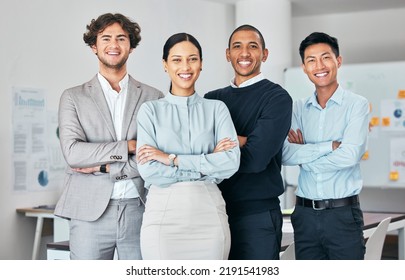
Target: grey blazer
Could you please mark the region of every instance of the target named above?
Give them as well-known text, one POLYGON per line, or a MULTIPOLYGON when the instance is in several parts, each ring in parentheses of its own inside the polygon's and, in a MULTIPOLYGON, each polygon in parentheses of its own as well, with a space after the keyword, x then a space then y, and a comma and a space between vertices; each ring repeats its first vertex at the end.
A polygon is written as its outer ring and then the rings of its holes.
POLYGON ((68 166, 66 172, 63 191, 55 209, 54 214, 61 217, 90 221, 97 220, 105 210, 109 202, 115 182, 130 179, 134 181, 140 195, 143 196, 144 190, 144 183, 140 176, 135 159, 135 155, 128 155, 127 140, 137 139, 137 132, 136 117, 141 104, 149 100, 154 100, 164 96, 161 91, 137 81, 130 76, 129 80, 127 97, 122 128, 122 141, 117 140, 112 118, 99 81, 96 75, 92 80, 82 85, 65 90, 61 97, 59 107, 59 124, 60 142, 63 154, 68 166), (102 173, 86 174, 75 172, 70 168, 98 166, 104 164, 110 164, 110 173, 102 173))

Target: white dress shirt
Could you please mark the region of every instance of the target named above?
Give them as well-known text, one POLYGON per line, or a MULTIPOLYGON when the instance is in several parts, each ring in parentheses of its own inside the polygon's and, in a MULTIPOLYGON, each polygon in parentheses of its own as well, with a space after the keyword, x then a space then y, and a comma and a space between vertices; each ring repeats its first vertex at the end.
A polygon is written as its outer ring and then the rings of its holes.
MULTIPOLYGON (((104 95, 111 113, 111 117, 113 121, 114 127, 116 133, 117 141, 121 141, 122 130, 122 125, 124 117, 124 112, 128 90, 128 84, 129 78, 128 73, 119 83, 120 89, 121 89, 119 93, 113 89, 107 80, 98 72, 98 78, 100 82, 104 95)), ((128 179, 117 182, 115 182, 111 198, 113 199, 132 198, 139 197, 135 184, 132 180, 128 179)))

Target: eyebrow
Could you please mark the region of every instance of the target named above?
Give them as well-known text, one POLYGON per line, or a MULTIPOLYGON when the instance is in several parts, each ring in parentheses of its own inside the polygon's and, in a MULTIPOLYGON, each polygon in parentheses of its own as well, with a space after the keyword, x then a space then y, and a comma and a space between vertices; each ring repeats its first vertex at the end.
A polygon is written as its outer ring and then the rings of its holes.
MULTIPOLYGON (((100 37, 103 38, 107 37, 110 38, 113 36, 109 34, 104 34, 100 37)), ((126 39, 127 35, 123 34, 120 34, 116 36, 118 38, 125 37, 126 39)))
MULTIPOLYGON (((175 54, 171 55, 171 57, 182 57, 182 55, 178 54, 175 54)), ((189 57, 199 56, 197 55, 199 54, 193 54, 189 55, 189 57)))
MULTIPOLYGON (((252 44, 259 45, 259 43, 255 41, 250 41, 246 44, 252 44)), ((237 42, 233 42, 232 45, 238 44, 242 44, 242 42, 240 41, 235 41, 237 42)))
MULTIPOLYGON (((321 57, 327 55, 331 55, 331 52, 327 51, 329 52, 325 52, 320 55, 321 57)), ((310 58, 314 58, 317 56, 313 55, 310 55, 305 58, 306 59, 310 58)))

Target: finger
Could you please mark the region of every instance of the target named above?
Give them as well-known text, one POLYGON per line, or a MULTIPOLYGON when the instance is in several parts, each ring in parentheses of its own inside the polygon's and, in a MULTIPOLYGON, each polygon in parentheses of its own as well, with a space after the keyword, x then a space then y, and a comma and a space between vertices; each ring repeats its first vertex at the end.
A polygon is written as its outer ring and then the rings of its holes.
POLYGON ((299 143, 303 144, 304 142, 303 136, 301 130, 299 129, 297 129, 297 135, 299 143))

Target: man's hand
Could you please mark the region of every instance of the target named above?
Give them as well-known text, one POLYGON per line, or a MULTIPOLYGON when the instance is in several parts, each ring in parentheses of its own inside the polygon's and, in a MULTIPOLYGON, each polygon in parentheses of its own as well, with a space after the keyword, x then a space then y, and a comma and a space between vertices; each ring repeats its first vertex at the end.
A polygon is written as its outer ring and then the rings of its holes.
POLYGON ((341 142, 335 141, 333 141, 332 144, 332 149, 334 150, 338 148, 340 146, 341 142))
POLYGON ((128 145, 128 154, 135 154, 136 152, 136 147, 137 141, 135 140, 129 140, 127 141, 128 145))
POLYGON ((291 143, 300 144, 304 144, 304 139, 302 133, 300 129, 297 129, 296 133, 293 129, 290 129, 289 133, 288 134, 288 141, 291 143))
POLYGON ((90 174, 92 173, 99 172, 100 168, 100 166, 96 166, 94 167, 78 168, 73 168, 71 169, 75 171, 76 172, 86 174, 90 174))
POLYGON ((239 147, 242 148, 247 142, 247 137, 241 136, 238 135, 239 147))

